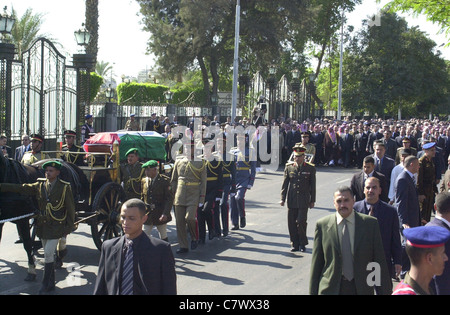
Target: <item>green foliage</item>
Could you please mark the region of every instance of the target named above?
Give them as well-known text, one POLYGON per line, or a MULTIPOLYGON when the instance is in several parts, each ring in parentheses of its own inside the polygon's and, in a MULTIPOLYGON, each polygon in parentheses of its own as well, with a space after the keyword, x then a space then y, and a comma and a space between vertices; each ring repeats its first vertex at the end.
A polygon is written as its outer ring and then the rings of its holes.
POLYGON ((99 76, 97 73, 93 72, 91 72, 90 75, 90 101, 92 102, 96 97, 100 89, 100 88, 104 81, 103 77, 99 76))

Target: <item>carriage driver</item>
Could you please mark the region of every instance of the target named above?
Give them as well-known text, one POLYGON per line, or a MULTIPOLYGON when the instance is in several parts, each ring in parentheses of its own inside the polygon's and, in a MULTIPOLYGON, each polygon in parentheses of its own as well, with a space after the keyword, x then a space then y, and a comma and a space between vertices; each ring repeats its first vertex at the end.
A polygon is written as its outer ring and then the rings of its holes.
POLYGON ((36 220, 36 234, 41 239, 44 250, 45 265, 42 286, 39 292, 41 295, 55 290, 55 253, 59 243, 59 250, 64 250, 65 244, 60 244, 60 239, 63 239, 74 230, 75 212, 75 205, 70 183, 60 180, 59 176, 62 165, 59 161, 49 161, 43 164, 46 178, 39 178, 36 183, 30 184, 0 184, 0 192, 12 192, 27 195, 32 195, 36 197, 39 211, 36 220))
POLYGON ((127 160, 127 164, 121 166, 120 171, 121 182, 123 182, 124 188, 126 195, 126 200, 134 198, 141 199, 141 181, 144 175, 144 170, 142 167, 143 163, 139 162, 139 150, 136 148, 132 148, 127 151, 126 156, 127 160))
POLYGON ((21 161, 21 163, 26 165, 30 165, 44 159, 50 159, 50 157, 46 154, 42 154, 41 152, 43 147, 44 141, 44 137, 38 134, 34 134, 30 136, 31 140, 31 151, 26 152, 23 157, 21 161))

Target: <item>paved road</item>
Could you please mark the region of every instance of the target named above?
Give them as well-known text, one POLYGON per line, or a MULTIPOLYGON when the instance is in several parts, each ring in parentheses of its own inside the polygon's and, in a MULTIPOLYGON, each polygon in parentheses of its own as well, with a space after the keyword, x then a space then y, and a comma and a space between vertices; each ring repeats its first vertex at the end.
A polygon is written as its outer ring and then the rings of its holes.
MULTIPOLYGON (((333 212, 332 195, 336 187, 350 184, 351 176, 358 170, 352 169, 318 167, 317 172, 317 196, 316 207, 309 211, 308 232, 310 243, 305 253, 291 253, 287 228, 287 209, 279 206, 280 190, 283 172, 269 173, 258 173, 254 188, 247 192, 247 227, 231 233, 228 237, 211 241, 184 256, 175 254, 176 264, 178 294, 183 295, 303 295, 308 294, 310 262, 315 223, 320 218, 333 212)), ((91 294, 96 278, 99 254, 91 238, 89 225, 81 225, 78 230, 68 237, 68 254, 65 260, 65 269, 56 271, 57 295, 91 294)), ((17 237, 16 226, 8 222, 4 227, 3 239, 0 245, 0 295, 19 294, 38 294, 44 266, 40 262, 44 259, 41 250, 38 257, 38 280, 32 284, 22 281, 26 274, 27 262, 26 255, 21 245, 13 244, 17 237)), ((174 252, 177 248, 175 224, 171 222, 168 226, 169 236, 174 252)))

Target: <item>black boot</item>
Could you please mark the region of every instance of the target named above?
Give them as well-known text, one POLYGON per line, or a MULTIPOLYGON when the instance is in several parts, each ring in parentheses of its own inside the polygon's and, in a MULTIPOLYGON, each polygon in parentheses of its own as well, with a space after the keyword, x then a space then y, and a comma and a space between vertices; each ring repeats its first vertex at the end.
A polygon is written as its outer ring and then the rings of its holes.
POLYGON ((63 262, 63 258, 65 257, 67 253, 67 249, 64 249, 60 251, 57 251, 56 257, 55 268, 56 269, 62 269, 63 262))
POLYGON ((39 292, 39 294, 46 294, 51 292, 55 290, 55 263, 53 262, 51 263, 45 263, 44 270, 44 274, 42 284, 42 286, 39 292))

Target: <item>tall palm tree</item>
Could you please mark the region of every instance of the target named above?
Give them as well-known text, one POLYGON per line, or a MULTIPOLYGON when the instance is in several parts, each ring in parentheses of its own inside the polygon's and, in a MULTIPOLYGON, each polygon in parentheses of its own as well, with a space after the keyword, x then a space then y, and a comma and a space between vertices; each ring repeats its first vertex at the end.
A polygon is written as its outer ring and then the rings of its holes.
POLYGON ((32 9, 28 8, 21 18, 17 18, 17 13, 12 7, 12 15, 16 20, 13 28, 11 34, 11 41, 16 47, 19 60, 22 58, 22 53, 30 48, 31 44, 38 38, 44 36, 39 34, 42 25, 44 20, 43 19, 44 14, 40 13, 33 13, 32 9))
POLYGON ((99 18, 99 9, 98 11, 99 0, 85 0, 86 11, 85 12, 85 25, 91 36, 90 42, 86 48, 86 52, 93 56, 95 62, 97 62, 98 48, 98 40, 99 18))

